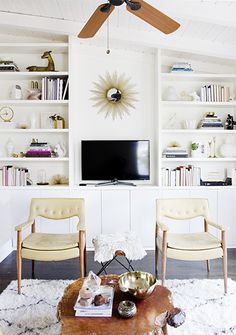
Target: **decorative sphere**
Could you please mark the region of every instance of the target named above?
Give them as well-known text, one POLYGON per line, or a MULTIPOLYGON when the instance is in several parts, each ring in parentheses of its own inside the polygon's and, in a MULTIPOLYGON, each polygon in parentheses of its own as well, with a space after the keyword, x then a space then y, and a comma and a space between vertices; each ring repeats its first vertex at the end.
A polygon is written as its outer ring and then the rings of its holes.
POLYGON ((110 88, 112 89, 109 89, 107 93, 107 97, 108 101, 116 103, 116 102, 120 101, 122 94, 121 96, 121 91, 119 89, 115 88, 110 88))

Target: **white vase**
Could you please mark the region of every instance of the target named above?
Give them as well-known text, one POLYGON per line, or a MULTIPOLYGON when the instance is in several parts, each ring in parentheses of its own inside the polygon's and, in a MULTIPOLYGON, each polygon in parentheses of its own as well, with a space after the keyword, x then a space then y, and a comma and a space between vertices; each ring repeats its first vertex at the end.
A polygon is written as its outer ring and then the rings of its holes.
POLYGON ((8 157, 12 157, 12 155, 14 151, 14 145, 11 139, 10 138, 6 144, 6 148, 7 154, 8 157))

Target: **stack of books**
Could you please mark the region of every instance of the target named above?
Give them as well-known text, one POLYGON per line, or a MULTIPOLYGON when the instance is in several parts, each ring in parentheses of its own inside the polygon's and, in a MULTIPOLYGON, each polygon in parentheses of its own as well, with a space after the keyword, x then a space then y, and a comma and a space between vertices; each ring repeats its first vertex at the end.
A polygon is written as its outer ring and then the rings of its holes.
POLYGON ((172 186, 170 187, 179 186, 199 186, 201 182, 201 169, 192 165, 187 165, 189 166, 178 166, 174 169, 166 168, 162 168, 162 186, 172 186))
POLYGON ((1 62, 0 60, 0 71, 8 71, 12 72, 19 71, 19 69, 17 65, 12 61, 6 61, 2 60, 1 62))
POLYGON ((199 128, 215 128, 224 129, 224 127, 223 123, 219 117, 214 113, 210 114, 207 114, 204 118, 200 120, 199 124, 199 128))
POLYGON ((26 157, 51 157, 52 155, 52 151, 50 147, 47 142, 32 142, 29 149, 26 153, 26 157))
POLYGON ((181 147, 168 147, 163 150, 163 157, 166 158, 184 158, 188 157, 188 153, 187 150, 181 147))
POLYGON ((68 88, 69 80, 64 78, 51 78, 45 77, 43 78, 42 79, 42 92, 41 99, 44 100, 67 100, 68 98, 68 88))
POLYGON ((0 169, 0 186, 27 186, 27 178, 29 177, 29 173, 27 168, 19 167, 15 167, 11 165, 8 165, 1 168, 0 169))
POLYGON ((76 302, 74 306, 75 314, 75 316, 82 317, 111 317, 112 315, 112 310, 114 294, 114 288, 110 286, 101 285, 99 288, 94 294, 95 295, 101 295, 106 298, 106 303, 98 306, 96 306, 93 301, 92 304, 88 306, 84 306, 80 304, 80 294, 78 297, 76 302))
POLYGON ((205 85, 201 87, 200 94, 200 98, 202 102, 226 102, 230 101, 230 88, 228 87, 215 84, 211 84, 209 85, 205 85))
POLYGON ((174 63, 171 68, 171 72, 191 72, 194 70, 191 68, 191 64, 190 64, 186 62, 182 62, 178 63, 174 63))

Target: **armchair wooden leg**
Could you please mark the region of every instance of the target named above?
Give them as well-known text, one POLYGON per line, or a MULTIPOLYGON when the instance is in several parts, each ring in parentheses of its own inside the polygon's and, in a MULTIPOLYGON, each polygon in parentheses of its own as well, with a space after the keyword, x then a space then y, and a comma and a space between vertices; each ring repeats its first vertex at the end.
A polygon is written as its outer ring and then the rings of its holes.
POLYGON ((155 253, 155 275, 158 280, 158 266, 159 252, 158 246, 156 244, 155 253))
POLYGON ((222 231, 221 234, 222 243, 223 253, 222 261, 223 265, 223 269, 224 283, 224 292, 227 293, 227 251, 225 239, 225 231, 222 231))
POLYGON ((86 244, 85 231, 79 231, 79 245, 80 263, 80 277, 84 277, 85 275, 86 259, 85 261, 86 255, 86 244))
POLYGON ((167 237, 166 232, 163 232, 163 236, 162 251, 162 285, 164 285, 166 273, 166 267, 167 251, 167 237))
POLYGON ((22 265, 21 248, 22 239, 21 236, 21 231, 17 231, 17 278, 18 290, 18 294, 21 294, 21 285, 22 269, 22 265))
POLYGON ((80 251, 80 277, 84 277, 85 275, 85 250, 86 249, 80 251))
POLYGON ((35 261, 33 260, 32 259, 31 264, 32 273, 31 276, 32 274, 32 279, 35 279, 35 261))
POLYGON ((210 260, 207 260, 207 272, 210 272, 210 260))

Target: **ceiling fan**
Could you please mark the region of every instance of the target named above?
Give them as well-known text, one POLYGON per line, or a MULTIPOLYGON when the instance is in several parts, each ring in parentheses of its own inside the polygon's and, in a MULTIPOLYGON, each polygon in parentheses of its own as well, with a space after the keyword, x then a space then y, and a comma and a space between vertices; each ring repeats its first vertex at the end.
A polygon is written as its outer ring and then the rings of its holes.
POLYGON ((114 8, 123 4, 126 3, 126 9, 131 13, 137 16, 141 19, 145 21, 149 24, 166 34, 172 33, 179 28, 180 24, 175 21, 166 15, 149 4, 142 0, 135 1, 127 0, 108 0, 108 3, 102 4, 97 8, 83 28, 77 37, 84 38, 90 38, 94 36, 112 12, 114 8))

